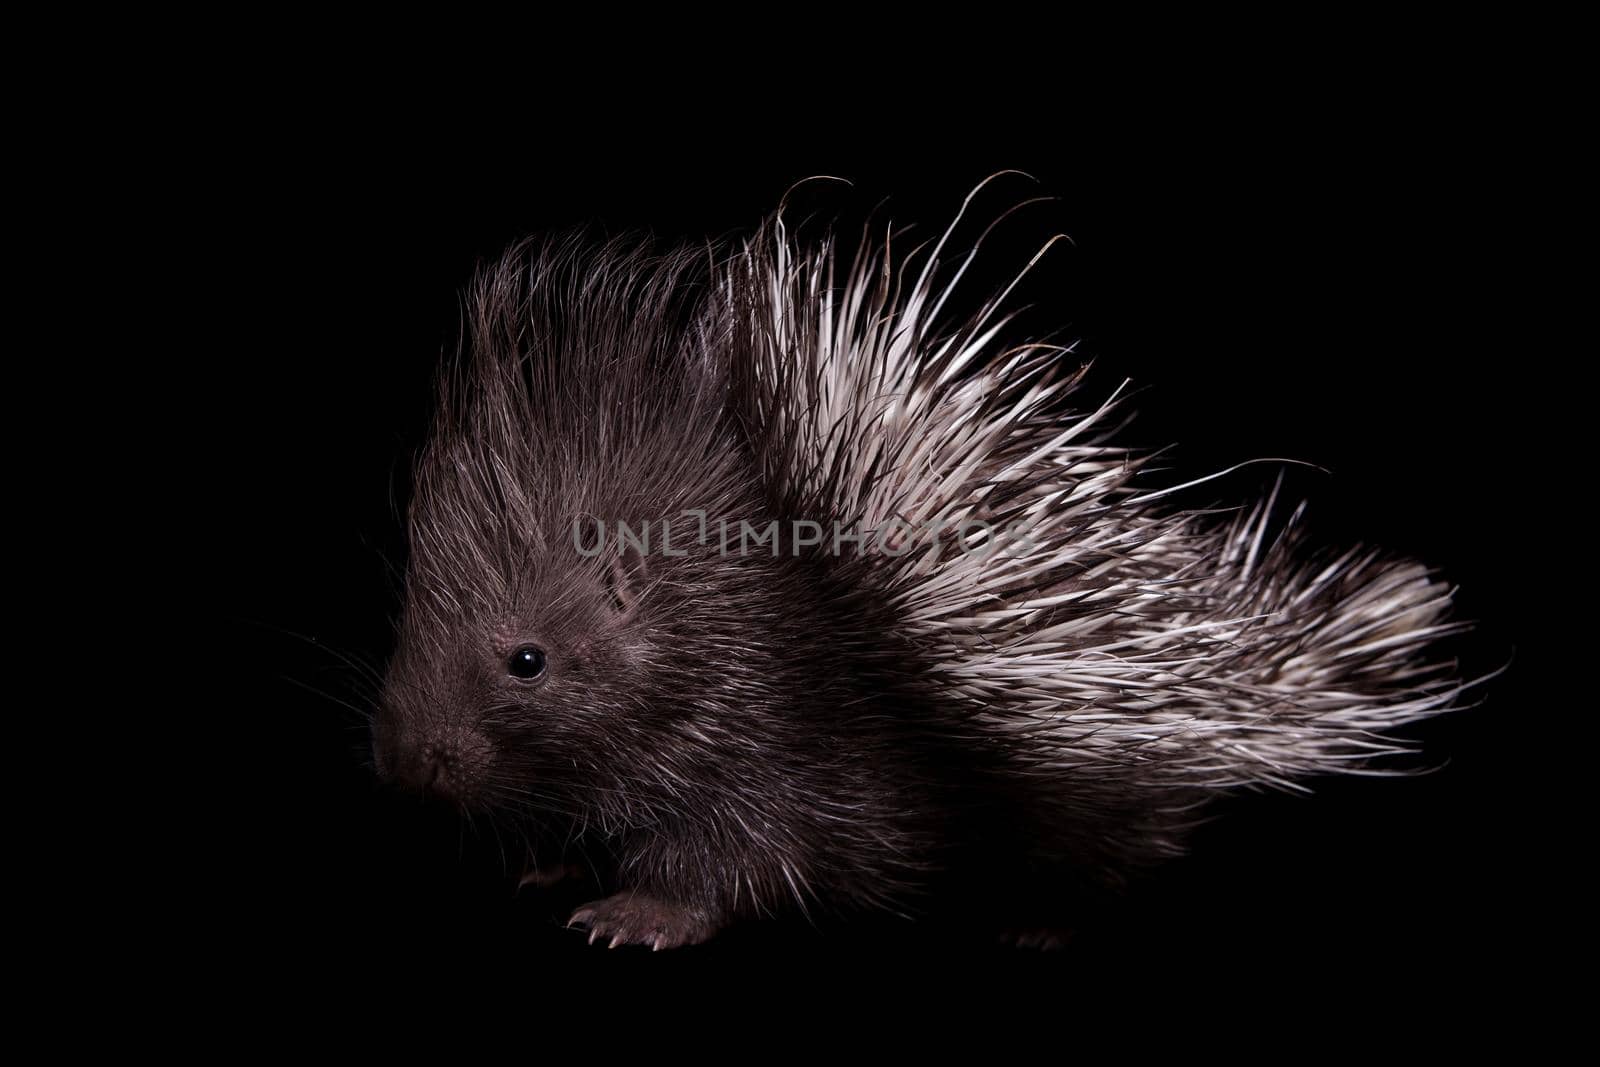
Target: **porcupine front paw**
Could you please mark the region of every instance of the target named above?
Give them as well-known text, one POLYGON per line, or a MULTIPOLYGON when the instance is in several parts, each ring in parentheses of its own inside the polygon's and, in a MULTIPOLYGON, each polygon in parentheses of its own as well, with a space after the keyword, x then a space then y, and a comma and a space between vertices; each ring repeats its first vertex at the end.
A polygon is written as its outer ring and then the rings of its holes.
POLYGON ((705 911, 669 902, 635 891, 625 891, 578 908, 566 925, 589 930, 589 944, 606 938, 611 948, 626 944, 648 945, 655 950, 702 943, 715 934, 719 926, 705 911))

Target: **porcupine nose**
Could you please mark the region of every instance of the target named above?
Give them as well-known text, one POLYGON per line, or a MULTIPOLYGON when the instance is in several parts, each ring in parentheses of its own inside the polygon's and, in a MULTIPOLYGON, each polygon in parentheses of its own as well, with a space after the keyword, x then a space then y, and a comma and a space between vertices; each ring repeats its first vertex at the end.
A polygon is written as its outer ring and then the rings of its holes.
POLYGON ((392 777, 403 785, 430 795, 461 803, 471 800, 489 756, 487 742, 476 733, 456 730, 429 733, 401 746, 402 750, 391 763, 392 777))
POLYGON ((430 741, 421 744, 394 762, 393 777, 399 784, 414 790, 452 800, 460 799, 464 782, 463 769, 457 754, 449 744, 438 741, 430 741))
POLYGON ((453 758, 449 750, 436 745, 432 745, 423 750, 419 764, 419 771, 416 782, 424 791, 450 796, 454 789, 456 777, 453 758))

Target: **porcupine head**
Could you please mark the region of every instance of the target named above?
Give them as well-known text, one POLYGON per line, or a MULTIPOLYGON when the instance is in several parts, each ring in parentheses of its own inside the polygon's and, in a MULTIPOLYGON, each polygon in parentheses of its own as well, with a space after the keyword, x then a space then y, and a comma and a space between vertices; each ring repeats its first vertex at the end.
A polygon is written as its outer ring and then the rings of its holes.
POLYGON ((1168 508, 1164 492, 1139 484, 1141 460, 1106 438, 1114 403, 1066 408, 1080 380, 1057 347, 1002 343, 1004 291, 962 323, 943 323, 942 239, 913 267, 868 244, 838 271, 830 242, 806 252, 791 242, 779 219, 725 262, 569 242, 519 245, 479 277, 467 295, 468 344, 443 375, 435 424, 415 471, 403 620, 373 736, 379 773, 598 856, 609 893, 572 916, 594 939, 666 947, 702 941, 734 918, 861 906, 901 909, 972 840, 1027 867, 1063 867, 1105 878, 1175 852, 1202 802, 1218 792, 1356 771, 1405 750, 1391 729, 1450 707, 1461 689, 1426 650, 1447 631, 1447 595, 1423 567, 1367 549, 1320 550, 1304 542, 1298 516, 1274 525, 1272 498, 1225 518, 1168 508), (937 534, 861 552, 858 540, 896 525, 937 534), (992 551, 994 530, 1026 530, 1022 551, 992 551))

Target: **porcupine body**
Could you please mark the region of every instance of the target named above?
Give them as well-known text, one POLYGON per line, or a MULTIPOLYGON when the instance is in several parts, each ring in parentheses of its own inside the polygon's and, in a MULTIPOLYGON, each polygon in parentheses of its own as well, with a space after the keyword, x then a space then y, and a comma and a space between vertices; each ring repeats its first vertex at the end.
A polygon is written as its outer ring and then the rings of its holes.
POLYGON ((373 740, 380 774, 429 789, 596 858, 615 892, 573 915, 594 939, 665 947, 704 940, 732 920, 793 912, 922 911, 950 871, 981 871, 1027 914, 992 914, 996 925, 1070 923, 1076 894, 1176 852, 1206 801, 1224 791, 1363 769, 1403 748, 1393 728, 1448 708, 1460 690, 1427 648, 1449 629, 1446 592, 1421 566, 1366 549, 1319 551, 1303 543, 1295 516, 1272 534, 1272 499, 1225 518, 1181 511, 1140 476, 1141 458, 1107 440, 1115 401, 1071 409, 1082 375, 1063 348, 1006 341, 1005 292, 962 321, 945 321, 943 306, 965 267, 941 242, 901 263, 870 239, 842 262, 829 240, 804 249, 778 219, 709 268, 703 253, 655 255, 619 244, 523 243, 481 274, 469 294, 470 343, 443 379, 438 417, 415 474, 404 617, 373 740))

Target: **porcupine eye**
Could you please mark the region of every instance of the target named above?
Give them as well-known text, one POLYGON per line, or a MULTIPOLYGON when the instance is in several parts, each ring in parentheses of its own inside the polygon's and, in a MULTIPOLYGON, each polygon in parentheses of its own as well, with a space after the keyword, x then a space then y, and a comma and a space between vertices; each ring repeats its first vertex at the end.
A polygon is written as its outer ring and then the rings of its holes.
POLYGON ((536 680, 544 674, 546 667, 546 658, 542 650, 532 646, 523 646, 512 653, 508 663, 508 671, 513 677, 526 681, 536 680))

